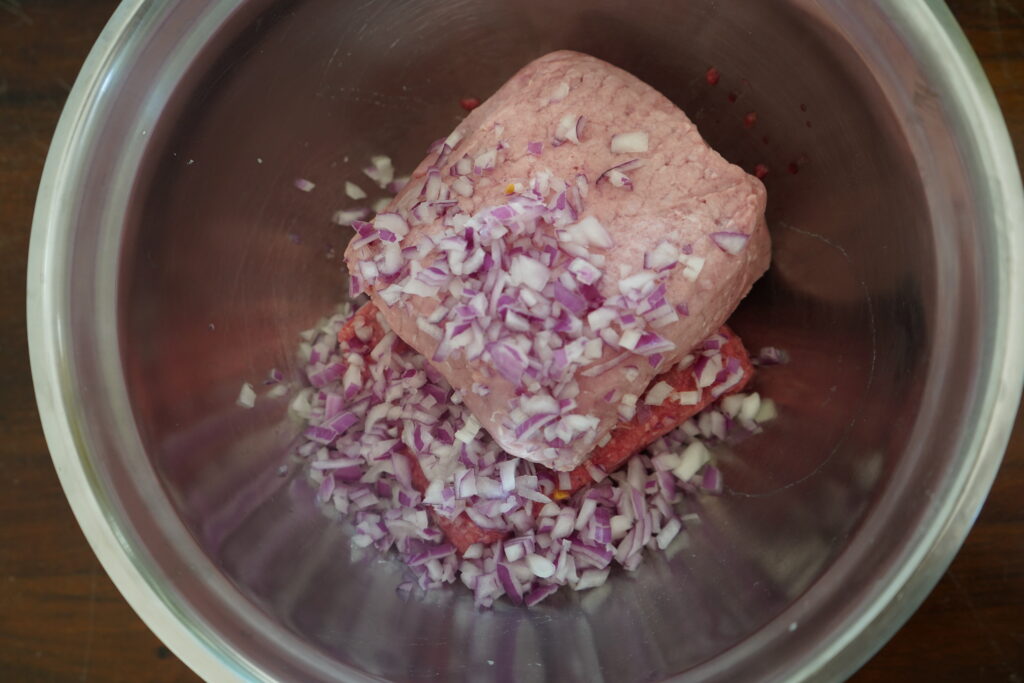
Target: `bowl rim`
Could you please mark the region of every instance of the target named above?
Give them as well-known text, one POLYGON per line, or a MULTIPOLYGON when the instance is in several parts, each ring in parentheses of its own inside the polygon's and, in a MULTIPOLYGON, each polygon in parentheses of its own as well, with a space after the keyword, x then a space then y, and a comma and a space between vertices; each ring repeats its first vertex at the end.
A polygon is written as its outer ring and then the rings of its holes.
MULTIPOLYGON (((992 368, 983 381, 987 387, 980 412, 990 418, 968 443, 975 456, 959 479, 960 487, 949 500, 895 580, 875 602, 865 606, 844 637, 811 650, 794 676, 797 681, 847 677, 877 652, 920 606, 961 547, 993 482, 1014 423, 1024 377, 1024 359, 1013 351, 1024 347, 1024 235, 1013 223, 1024 211, 1024 195, 1011 140, 993 92, 977 58, 949 9, 941 0, 877 0, 900 27, 916 41, 915 47, 939 56, 943 75, 964 91, 964 96, 947 102, 950 117, 965 124, 963 132, 991 181, 984 187, 991 213, 986 217, 998 246, 996 282, 1003 296, 997 303, 992 368)), ((272 680, 269 674, 257 670, 238 653, 225 648, 184 621, 166 596, 150 584, 104 503, 91 468, 80 452, 80 437, 68 408, 74 392, 65 369, 68 350, 61 347, 58 331, 61 295, 60 279, 48 277, 74 229, 71 210, 60 201, 86 165, 81 141, 92 123, 89 113, 103 93, 106 74, 142 14, 161 4, 152 0, 124 0, 109 20, 84 63, 64 107, 48 153, 37 196, 29 249, 26 308, 31 368, 39 414, 53 463, 71 508, 97 558, 126 600, 152 631, 186 664, 206 680, 272 680)), ((225 15, 240 0, 219 3, 225 15)))

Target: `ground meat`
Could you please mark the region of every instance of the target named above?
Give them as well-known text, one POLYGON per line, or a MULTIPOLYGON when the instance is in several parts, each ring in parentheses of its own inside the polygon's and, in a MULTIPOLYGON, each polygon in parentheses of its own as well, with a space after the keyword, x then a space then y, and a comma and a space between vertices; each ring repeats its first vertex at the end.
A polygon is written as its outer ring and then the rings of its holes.
MULTIPOLYGON (((578 467, 613 430, 634 417, 622 404, 643 396, 652 380, 684 357, 725 322, 756 279, 768 268, 770 244, 764 220, 765 196, 762 182, 726 161, 706 144, 684 113, 637 78, 593 57, 565 51, 552 53, 529 64, 473 111, 447 140, 450 144, 437 145, 387 211, 408 224, 407 234, 373 233, 386 225, 379 217, 373 226, 365 225, 345 254, 351 270, 400 338, 429 359, 455 388, 481 424, 507 452, 565 471, 578 467), (543 310, 528 333, 507 329, 527 346, 538 334, 549 334, 553 348, 569 348, 571 341, 606 340, 598 357, 567 364, 562 377, 544 367, 539 376, 519 379, 502 369, 491 344, 502 339, 502 319, 491 310, 479 333, 488 344, 474 353, 468 349, 440 355, 439 331, 453 292, 462 292, 462 284, 451 285, 439 295, 404 293, 415 274, 444 258, 438 250, 443 239, 477 223, 491 209, 532 193, 546 201, 567 186, 571 205, 572 189, 584 178, 585 199, 577 194, 573 221, 538 220, 536 240, 548 240, 561 251, 574 227, 595 218, 610 240, 606 244, 590 243, 589 261, 600 264, 601 278, 578 291, 589 293, 586 310, 573 317, 576 326, 568 336, 550 327, 543 318, 563 312, 550 294, 551 282, 544 291, 523 294, 520 286, 518 302, 524 312, 543 310), (627 319, 644 300, 629 304, 622 283, 633 275, 656 274, 657 291, 651 294, 676 312, 656 322, 627 319), (563 406, 557 422, 523 436, 523 397, 548 392, 563 406), (655 336, 667 346, 656 353, 634 352, 623 344, 628 332, 655 336), (617 318, 588 326, 588 316, 598 306, 617 311, 617 318), (653 253, 669 253, 671 267, 644 268, 653 253), (424 321, 438 319, 440 323, 432 329, 424 321)), ((551 265, 551 281, 563 274, 574 253, 557 252, 551 265)), ((508 253, 493 267, 509 271, 508 253)), ((526 359, 535 376, 537 358, 526 359)))

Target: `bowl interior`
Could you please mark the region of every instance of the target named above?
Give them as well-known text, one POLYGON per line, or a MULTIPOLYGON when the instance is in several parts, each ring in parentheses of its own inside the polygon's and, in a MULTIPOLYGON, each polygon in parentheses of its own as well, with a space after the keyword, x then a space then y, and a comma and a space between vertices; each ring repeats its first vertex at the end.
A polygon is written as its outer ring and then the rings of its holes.
POLYGON ((122 219, 80 236, 71 306, 87 328, 101 291, 114 292, 118 357, 131 413, 94 417, 138 438, 141 449, 114 449, 100 475, 133 525, 127 534, 163 572, 157 580, 188 620, 253 667, 283 677, 379 676, 394 679, 653 680, 684 672, 704 678, 783 671, 847 629, 877 592, 879 580, 899 568, 963 457, 956 446, 970 417, 984 304, 969 184, 935 92, 913 63, 911 48, 872 3, 810 2, 614 2, 610 0, 498 3, 304 0, 292 2, 162 3, 140 25, 155 38, 136 47, 136 59, 117 66, 108 143, 127 152, 98 159, 93 185, 124 187, 122 219), (617 572, 603 589, 553 598, 532 611, 501 604, 481 612, 461 586, 406 600, 394 591, 404 574, 398 562, 349 547, 346 524, 316 508, 302 465, 288 452, 301 426, 287 416, 288 398, 259 398, 253 411, 234 405, 242 381, 258 387, 273 367, 299 386, 298 337, 346 296, 341 254, 351 231, 331 223, 333 212, 359 204, 342 193, 345 180, 372 187, 360 171, 372 154, 388 154, 405 174, 461 119, 460 97, 486 97, 528 60, 560 47, 587 52, 625 68, 659 89, 688 113, 714 148, 745 169, 766 165, 774 265, 732 319, 749 348, 782 347, 792 363, 760 372, 755 388, 778 403, 780 416, 765 432, 719 450, 726 492, 690 504, 703 520, 666 554, 653 554, 636 573, 617 572), (292 186, 297 177, 317 184, 308 194, 292 186), (704 77, 712 65, 722 74, 716 86, 704 77))

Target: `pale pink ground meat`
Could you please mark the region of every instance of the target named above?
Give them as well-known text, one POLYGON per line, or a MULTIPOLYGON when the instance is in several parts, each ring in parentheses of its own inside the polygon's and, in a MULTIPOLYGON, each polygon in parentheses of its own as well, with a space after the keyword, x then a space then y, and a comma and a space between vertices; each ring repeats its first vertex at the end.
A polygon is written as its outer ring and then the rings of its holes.
MULTIPOLYGON (((659 93, 631 75, 603 61, 578 53, 559 51, 531 62, 463 121, 449 139, 454 147, 438 164, 438 154, 429 154, 388 210, 407 216, 421 200, 432 164, 439 170, 442 196, 470 217, 503 203, 539 178, 561 179, 571 185, 579 175, 585 176, 586 196, 578 220, 597 219, 612 240, 610 249, 590 244, 588 249, 604 275, 595 285, 604 297, 618 297, 623 280, 645 271, 645 258, 660 249, 676 261, 658 274, 668 304, 678 312, 678 319, 640 330, 655 332, 675 346, 651 358, 610 343, 604 346, 599 359, 568 369, 577 385, 572 413, 593 418, 585 432, 567 443, 545 439, 539 432, 520 439, 508 421, 518 388, 495 370, 493 358, 485 354, 472 359, 457 352, 434 364, 461 396, 479 422, 507 452, 561 470, 573 470, 623 419, 621 401, 643 396, 653 377, 671 367, 722 325, 769 265, 770 243, 764 217, 766 197, 762 182, 729 163, 707 145, 686 115, 659 93), (589 377, 585 371, 619 357, 620 361, 589 377), (627 162, 621 175, 605 172, 627 162), (469 159, 475 167, 466 174, 469 159)), ((429 359, 435 356, 440 340, 424 331, 421 323, 444 304, 436 297, 405 294, 384 300, 380 282, 363 284, 398 336, 429 359)), ((433 219, 412 226, 399 242, 406 251, 451 233, 451 220, 433 219)), ((351 272, 360 273, 360 262, 380 256, 381 241, 346 251, 351 272)), ((584 332, 595 339, 604 325, 624 336, 627 327, 611 320, 584 332)), ((424 268, 436 257, 425 247, 419 257, 424 268)))

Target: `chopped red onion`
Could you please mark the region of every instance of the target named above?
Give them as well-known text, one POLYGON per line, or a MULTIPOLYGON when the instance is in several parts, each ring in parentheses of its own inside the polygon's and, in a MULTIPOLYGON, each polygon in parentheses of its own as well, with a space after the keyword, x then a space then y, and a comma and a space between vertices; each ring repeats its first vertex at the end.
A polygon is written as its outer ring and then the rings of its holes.
POLYGON ((709 465, 704 468, 701 485, 704 490, 715 495, 720 494, 722 490, 722 483, 720 471, 717 467, 709 465))
POLYGON ((678 264, 680 253, 678 247, 667 241, 662 241, 657 245, 653 251, 645 253, 644 264, 645 269, 657 271, 661 271, 673 268, 678 264))
POLYGON ((397 195, 408 183, 411 179, 407 176, 404 177, 396 178, 386 185, 386 191, 393 195, 397 195))
POLYGON ((579 316, 583 314, 587 311, 588 305, 587 300, 575 292, 571 291, 563 285, 560 281, 556 281, 554 285, 554 295, 555 299, 575 315, 579 316))
POLYGON ((643 153, 648 151, 649 145, 648 133, 641 131, 634 131, 632 132, 618 134, 613 136, 610 144, 611 151, 616 154, 627 153, 643 153))
POLYGON ((336 487, 335 477, 331 475, 326 475, 318 488, 317 497, 321 504, 325 503, 330 500, 332 495, 336 487))
POLYGON ((345 412, 332 419, 327 423, 327 427, 338 435, 344 434, 348 429, 360 421, 359 416, 351 412, 345 412))
POLYGON ((527 607, 533 607, 557 591, 559 587, 558 584, 540 584, 526 595, 524 602, 527 607))
POLYGON ((522 379, 522 375, 526 369, 526 360, 518 349, 505 342, 488 343, 487 350, 495 367, 506 380, 517 385, 522 379))
POLYGON ((515 427, 515 435, 517 439, 527 439, 544 427, 558 419, 558 413, 538 413, 531 416, 515 427))
POLYGON ((688 483, 694 476, 710 459, 710 453, 706 447, 699 441, 694 441, 680 454, 680 464, 673 469, 673 473, 681 480, 688 483))
POLYGON ((556 103, 561 101, 567 97, 570 91, 570 87, 568 83, 563 81, 558 84, 551 92, 547 100, 547 104, 556 103))
POLYGON ((442 195, 445 193, 445 186, 442 179, 441 173, 437 169, 432 169, 427 172, 426 181, 421 192, 421 196, 428 202, 434 202, 447 198, 442 195))
POLYGON ((743 251, 749 239, 749 235, 736 232, 713 232, 710 236, 717 246, 726 252, 732 255, 737 255, 743 251))
POLYGON ((605 176, 612 186, 626 189, 632 191, 633 189, 633 181, 626 175, 619 170, 611 169, 605 176))
MULTIPOLYGON (((730 426, 723 412, 687 428, 710 436, 694 436, 683 428, 662 438, 613 477, 589 462, 586 471, 597 484, 565 501, 551 502, 557 491, 570 491, 574 479, 504 454, 430 362, 398 342, 379 316, 337 342, 344 317, 308 338, 309 378, 323 390, 298 394, 292 407, 309 422, 299 452, 316 459, 311 476, 322 478, 321 490, 332 487, 324 499, 355 520, 354 545, 398 552, 421 587, 430 588, 459 579, 473 590, 477 604, 489 605, 503 594, 513 601, 535 604, 565 584, 580 590, 604 583, 613 558, 627 569, 635 569, 645 548, 670 543, 677 502, 715 484, 716 471, 704 460, 689 476, 695 483, 675 484, 686 459, 656 464, 652 457, 682 453, 703 438, 718 437, 730 426), (469 543, 459 558, 457 535, 445 543, 441 528, 466 523, 497 535, 516 534, 516 539, 469 543)), ((520 388, 502 428, 556 448, 593 431, 597 418, 573 412, 581 386, 565 377, 593 376, 617 367, 630 352, 645 356, 655 369, 676 346, 653 330, 681 312, 668 303, 664 272, 678 265, 694 270, 693 254, 664 241, 644 257, 644 270, 624 279, 624 289, 607 300, 599 287, 606 249, 615 248, 610 235, 596 218, 583 213, 589 182, 581 173, 568 182, 545 173, 514 183, 504 205, 485 207, 472 216, 460 211, 456 199, 474 187, 469 174, 494 170, 505 143, 442 165, 460 140, 451 137, 434 147, 439 157, 422 182, 422 202, 380 214, 371 225, 352 220, 367 257, 360 265, 352 291, 366 287, 393 304, 410 295, 436 298, 439 304, 416 324, 438 341, 434 360, 461 363, 481 356, 503 380, 520 388), (441 233, 401 248, 411 226, 440 220, 441 233)), ((634 393, 617 398, 623 419, 680 395, 655 384, 641 402, 634 393)), ((714 388, 743 374, 698 353, 714 388)), ((743 400, 734 406, 736 423, 756 425, 766 401, 743 400)), ((632 158, 598 177, 625 187, 627 172, 643 164, 632 158)), ((580 142, 586 121, 573 115, 560 142, 580 142)), ((491 389, 477 381, 471 391, 478 396, 491 389)), ((638 137, 618 141, 629 149, 638 137)), ((640 373, 631 365, 623 377, 640 373)))
POLYGON ((599 247, 609 249, 613 247, 614 243, 610 235, 605 228, 596 217, 588 216, 577 223, 566 228, 566 231, 573 240, 581 244, 599 247))
POLYGON ((377 183, 379 187, 384 188, 394 179, 394 170, 390 158, 384 155, 371 156, 371 165, 363 169, 364 174, 365 174, 377 183))
POLYGON ((345 187, 345 192, 348 197, 357 200, 366 198, 367 196, 366 192, 356 184, 346 180, 345 187))
POLYGON ((554 139, 556 146, 567 141, 577 144, 581 142, 579 135, 582 130, 585 123, 582 118, 572 114, 566 114, 558 122, 554 135, 554 139))
POLYGON ((523 601, 522 591, 518 582, 512 575, 507 565, 503 563, 499 563, 496 568, 497 575, 500 582, 506 593, 514 604, 521 604, 523 601))
POLYGON ((462 197, 471 197, 474 193, 474 186, 472 180, 467 176, 460 176, 451 183, 452 190, 462 197))
POLYGON ((338 225, 346 226, 350 226, 356 221, 364 219, 369 215, 369 211, 365 208, 355 208, 357 209, 339 210, 334 213, 331 221, 338 225))
POLYGON ((463 175, 461 176, 469 175, 473 170, 473 159, 467 155, 464 155, 453 167, 458 175, 463 175))
POLYGON ((256 399, 256 394, 251 384, 247 383, 243 383, 241 387, 240 391, 236 400, 236 404, 244 408, 250 409, 254 407, 256 399))
POLYGON ((602 275, 601 270, 586 260, 580 257, 575 257, 568 267, 568 271, 574 275, 580 282, 588 285, 592 285, 600 279, 602 275))
POLYGON ((493 148, 480 153, 473 161, 473 172, 480 175, 494 169, 497 162, 497 158, 498 148, 493 148))
POLYGON ((512 260, 509 272, 512 283, 516 285, 524 284, 537 292, 541 292, 547 284, 550 278, 550 269, 541 262, 526 255, 518 254, 512 260))

